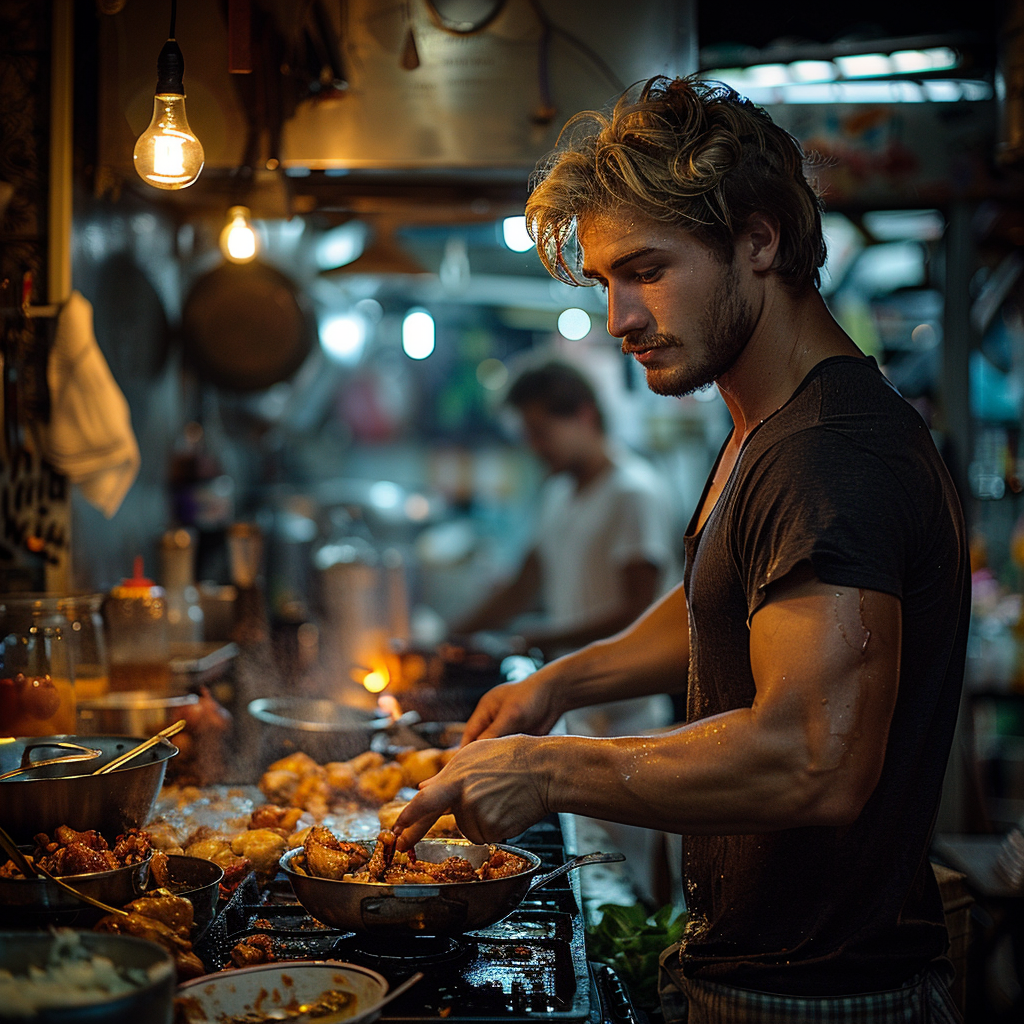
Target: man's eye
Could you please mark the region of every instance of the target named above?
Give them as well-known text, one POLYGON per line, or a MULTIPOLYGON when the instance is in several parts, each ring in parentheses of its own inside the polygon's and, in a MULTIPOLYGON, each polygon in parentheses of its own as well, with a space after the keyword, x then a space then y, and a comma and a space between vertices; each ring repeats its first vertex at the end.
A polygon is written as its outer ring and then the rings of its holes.
POLYGON ((635 274, 636 280, 642 283, 650 283, 657 280, 660 276, 662 267, 653 267, 653 268, 637 271, 635 274))

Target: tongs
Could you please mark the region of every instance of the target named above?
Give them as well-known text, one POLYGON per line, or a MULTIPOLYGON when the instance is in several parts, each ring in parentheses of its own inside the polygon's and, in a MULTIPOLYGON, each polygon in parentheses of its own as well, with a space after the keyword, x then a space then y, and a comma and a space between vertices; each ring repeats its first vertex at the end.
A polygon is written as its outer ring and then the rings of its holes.
POLYGON ((165 738, 170 738, 184 729, 187 724, 186 720, 181 719, 161 731, 133 748, 115 758, 105 765, 95 770, 90 774, 95 775, 107 774, 119 768, 124 764, 155 745, 165 738))
POLYGON ((95 759, 103 754, 101 750, 66 741, 31 743, 24 751, 22 757, 22 763, 20 767, 0 775, 0 781, 6 780, 30 770, 56 764, 76 762, 95 759), (78 750, 78 753, 63 756, 34 762, 30 760, 30 751, 41 746, 78 750))

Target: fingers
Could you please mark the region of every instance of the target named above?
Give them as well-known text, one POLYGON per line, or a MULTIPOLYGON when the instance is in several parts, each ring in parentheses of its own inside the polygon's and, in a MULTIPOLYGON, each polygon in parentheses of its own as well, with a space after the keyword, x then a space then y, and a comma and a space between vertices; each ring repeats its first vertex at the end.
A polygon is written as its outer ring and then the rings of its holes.
POLYGON ((460 749, 479 737, 484 730, 489 726, 493 719, 493 715, 489 710, 485 709, 481 702, 474 711, 467 722, 463 732, 459 748, 460 749))
POLYGON ((393 829, 398 835, 397 846, 399 850, 409 850, 421 839, 442 814, 447 813, 451 803, 452 796, 447 787, 439 784, 430 785, 422 782, 420 792, 403 808, 395 822, 393 829))

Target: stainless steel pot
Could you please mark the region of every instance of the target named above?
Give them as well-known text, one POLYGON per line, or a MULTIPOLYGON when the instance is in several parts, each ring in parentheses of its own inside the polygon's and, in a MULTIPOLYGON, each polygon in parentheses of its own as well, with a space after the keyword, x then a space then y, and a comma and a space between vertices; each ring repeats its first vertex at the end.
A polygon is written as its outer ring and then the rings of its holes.
POLYGON ((196 693, 168 694, 142 690, 134 691, 111 692, 99 697, 79 700, 77 706, 77 720, 79 732, 85 734, 151 736, 183 716, 182 712, 200 702, 196 693))
MULTIPOLYGON (((47 877, 29 878, 0 878, 0 924, 12 927, 42 926, 56 924, 86 927, 101 918, 105 912, 80 900, 47 877)), ((61 880, 88 896, 119 908, 145 893, 151 864, 148 858, 143 862, 100 872, 61 876, 61 880)))
MULTIPOLYGON (((116 1024, 171 1024, 175 981, 174 961, 170 954, 156 943, 134 937, 78 931, 77 939, 88 956, 105 956, 118 967, 140 969, 148 978, 144 984, 123 995, 86 1005, 45 1008, 29 1016, 4 1018, 10 1021, 30 1022, 34 1024, 116 1024)), ((45 968, 54 945, 63 940, 47 933, 20 932, 0 932, 0 968, 19 976, 25 976, 31 966, 45 968)))
POLYGON ((149 818, 164 778, 167 761, 178 753, 178 748, 166 738, 116 771, 100 776, 89 774, 135 746, 145 737, 63 735, 0 740, 0 775, 23 765, 24 760, 42 760, 52 755, 53 749, 47 742, 75 742, 102 751, 94 760, 52 765, 32 770, 0 783, 0 823, 17 843, 29 843, 38 832, 51 833, 62 824, 79 831, 94 829, 114 839, 128 827, 141 827, 149 818))
POLYGON ((370 711, 339 704, 331 700, 300 697, 276 697, 254 699, 248 706, 248 712, 259 724, 259 763, 265 766, 290 753, 301 751, 320 763, 347 760, 369 749, 371 738, 374 734, 373 724, 382 720, 370 711))
MULTIPOLYGON (((623 854, 592 853, 575 858, 546 874, 540 875, 541 861, 534 853, 512 846, 495 844, 501 849, 525 858, 530 866, 525 871, 503 878, 454 883, 424 884, 394 884, 326 879, 299 873, 291 863, 304 852, 301 847, 284 854, 280 863, 301 905, 318 920, 345 930, 382 935, 455 935, 493 925, 513 911, 529 893, 569 871, 591 864, 624 860, 623 854)), ((491 847, 462 840, 424 840, 415 845, 416 859, 438 863, 453 855, 465 858, 476 868, 488 858, 491 847)), ((364 844, 372 850, 375 840, 364 844)))

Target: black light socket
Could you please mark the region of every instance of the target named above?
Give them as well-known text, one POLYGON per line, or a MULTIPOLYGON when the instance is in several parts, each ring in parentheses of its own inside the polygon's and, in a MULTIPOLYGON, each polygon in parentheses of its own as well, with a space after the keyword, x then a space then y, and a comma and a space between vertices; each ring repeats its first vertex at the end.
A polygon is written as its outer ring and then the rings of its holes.
POLYGON ((157 61, 158 79, 156 90, 156 94, 173 94, 184 95, 183 81, 184 67, 183 55, 175 39, 168 39, 161 50, 157 61))

